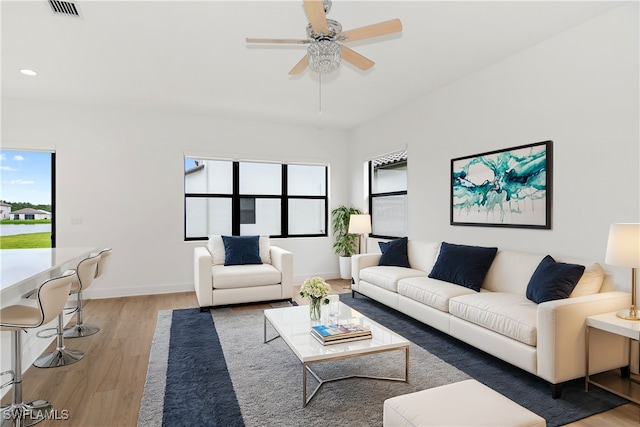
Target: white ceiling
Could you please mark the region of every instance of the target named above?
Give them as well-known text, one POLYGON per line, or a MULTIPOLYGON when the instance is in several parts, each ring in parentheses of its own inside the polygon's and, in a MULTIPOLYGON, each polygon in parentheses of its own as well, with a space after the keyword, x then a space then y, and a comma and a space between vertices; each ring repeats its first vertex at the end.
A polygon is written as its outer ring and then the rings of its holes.
POLYGON ((322 77, 322 114, 318 114, 319 88, 317 75, 308 70, 294 78, 287 73, 306 52, 303 45, 246 45, 245 37, 274 38, 305 38, 306 19, 301 0, 275 1, 76 1, 82 18, 53 15, 46 0, 1 1, 2 96, 66 101, 75 103, 133 107, 274 121, 341 129, 349 129, 405 104, 418 97, 492 64, 622 4, 609 1, 492 1, 359 1, 335 0, 328 17, 339 21, 346 30, 398 17, 403 23, 403 33, 348 44, 355 50, 377 63, 371 70, 363 72, 344 62, 336 73, 322 77), (38 71, 37 77, 27 77, 18 72, 23 67, 38 71))

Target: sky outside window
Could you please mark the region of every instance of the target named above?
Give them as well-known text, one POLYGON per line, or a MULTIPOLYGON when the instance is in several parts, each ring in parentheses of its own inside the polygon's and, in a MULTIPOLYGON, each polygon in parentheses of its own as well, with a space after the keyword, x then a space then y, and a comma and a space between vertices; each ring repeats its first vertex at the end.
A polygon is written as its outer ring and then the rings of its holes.
POLYGON ((27 202, 35 205, 42 204, 51 204, 51 152, 24 151, 0 150, 0 199, 9 202, 27 202))

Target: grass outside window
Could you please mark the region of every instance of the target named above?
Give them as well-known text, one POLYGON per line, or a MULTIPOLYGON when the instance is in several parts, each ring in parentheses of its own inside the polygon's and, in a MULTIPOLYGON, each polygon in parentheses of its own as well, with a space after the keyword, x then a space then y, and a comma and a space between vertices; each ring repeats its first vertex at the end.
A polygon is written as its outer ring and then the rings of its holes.
POLYGON ((42 232, 40 233, 34 233, 5 236, 0 236, 0 249, 11 249, 34 248, 51 248, 51 232, 42 232))

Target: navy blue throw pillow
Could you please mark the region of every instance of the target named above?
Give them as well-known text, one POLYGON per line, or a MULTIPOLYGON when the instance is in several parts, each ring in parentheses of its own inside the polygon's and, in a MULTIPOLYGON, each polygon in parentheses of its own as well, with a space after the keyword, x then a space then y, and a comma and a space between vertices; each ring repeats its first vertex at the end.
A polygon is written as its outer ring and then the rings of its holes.
POLYGON ((407 244, 408 240, 406 237, 397 239, 386 242, 378 242, 382 253, 378 265, 381 266, 397 266, 410 268, 408 257, 407 244))
POLYGON ((585 267, 581 265, 556 262, 551 256, 547 255, 539 264, 529 281, 526 292, 526 297, 533 302, 537 303, 568 298, 584 273, 585 267))
POLYGON ((233 265, 254 264, 261 264, 262 262, 259 251, 259 236, 222 236, 223 242, 225 249, 225 266, 233 265))
POLYGON ((477 292, 479 292, 489 269, 497 253, 497 247, 482 247, 452 244, 443 242, 437 259, 428 277, 449 282, 469 288, 477 292))

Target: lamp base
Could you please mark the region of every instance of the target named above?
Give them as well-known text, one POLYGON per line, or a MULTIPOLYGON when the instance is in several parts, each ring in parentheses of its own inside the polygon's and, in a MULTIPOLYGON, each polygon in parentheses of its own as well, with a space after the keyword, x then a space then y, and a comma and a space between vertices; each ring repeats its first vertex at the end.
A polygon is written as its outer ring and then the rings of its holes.
POLYGON ((636 315, 632 315, 629 310, 624 310, 616 313, 617 317, 627 320, 638 321, 640 321, 640 316, 636 315))

